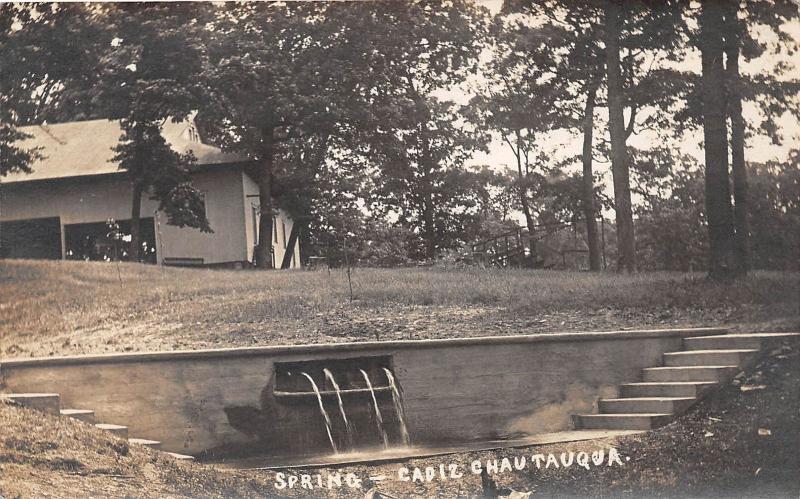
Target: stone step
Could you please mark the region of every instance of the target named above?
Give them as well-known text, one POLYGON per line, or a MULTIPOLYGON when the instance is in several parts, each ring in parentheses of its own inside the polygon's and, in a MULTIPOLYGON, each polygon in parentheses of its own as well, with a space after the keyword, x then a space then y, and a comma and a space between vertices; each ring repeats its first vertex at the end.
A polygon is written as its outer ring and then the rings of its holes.
POLYGON ((696 398, 706 391, 716 386, 716 382, 638 382, 620 385, 620 397, 689 397, 696 398))
POLYGON ((672 418, 672 414, 656 413, 639 413, 635 414, 629 413, 627 414, 582 414, 573 416, 576 428, 583 429, 603 429, 626 430, 647 430, 659 427, 668 423, 672 418))
POLYGON ((683 343, 686 350, 732 349, 764 349, 779 345, 785 342, 800 342, 800 333, 752 333, 750 334, 732 334, 684 338, 683 343))
POLYGON ((638 397, 630 398, 603 399, 599 401, 599 408, 601 413, 611 414, 616 413, 628 414, 647 413, 654 414, 652 413, 674 414, 683 412, 691 406, 697 399, 694 397, 638 397))
POLYGON ((13 393, 9 394, 0 395, 0 398, 8 400, 21 406, 36 410, 53 415, 59 415, 60 411, 60 396, 56 393, 13 393))
POLYGON ((180 454, 178 453, 167 452, 165 453, 171 456, 177 460, 188 461, 194 461, 195 458, 193 456, 180 454))
POLYGON ((139 445, 147 447, 154 449, 160 449, 161 445, 161 441, 152 440, 137 438, 128 438, 128 442, 132 444, 139 445))
POLYGON ((664 353, 664 366, 672 367, 685 366, 727 366, 729 365, 742 366, 754 357, 758 353, 757 349, 716 349, 714 350, 701 350, 683 351, 664 353))
POLYGON ((95 421, 95 416, 94 411, 86 409, 63 409, 59 412, 61 416, 69 417, 75 419, 88 423, 93 424, 95 421))
POLYGON ((128 438, 128 427, 126 426, 111 424, 99 423, 94 425, 96 427, 109 432, 116 436, 126 439, 128 438))
POLYGON ((727 380, 739 371, 738 366, 721 365, 723 366, 692 366, 670 367, 661 367, 647 368, 643 369, 643 381, 649 382, 662 381, 706 381, 719 382, 727 380))

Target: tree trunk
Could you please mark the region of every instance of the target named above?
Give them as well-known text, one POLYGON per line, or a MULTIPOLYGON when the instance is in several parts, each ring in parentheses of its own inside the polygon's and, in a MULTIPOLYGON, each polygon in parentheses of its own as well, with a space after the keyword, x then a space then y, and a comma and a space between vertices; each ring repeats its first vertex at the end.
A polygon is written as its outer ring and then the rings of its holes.
POLYGON ((129 261, 136 262, 140 262, 140 226, 141 200, 144 189, 140 182, 134 182, 132 194, 132 208, 130 226, 130 233, 131 239, 129 249, 129 261))
POLYGON ((301 229, 301 225, 299 221, 295 220, 291 229, 280 268, 283 269, 290 269, 295 246, 297 243, 301 229))
POLYGON ((536 230, 535 221, 530 210, 529 204, 524 192, 520 194, 520 199, 528 230, 528 244, 530 255, 529 257, 531 264, 536 265, 537 261, 537 255, 535 235, 536 230))
POLYGON ((589 265, 591 271, 601 271, 601 258, 598 226, 597 226, 593 176, 593 116, 597 89, 597 85, 593 82, 588 90, 583 123, 583 148, 582 152, 583 174, 583 198, 584 214, 587 230, 587 242, 589 254, 589 265))
POLYGON ((705 203, 710 245, 709 264, 709 277, 718 280, 731 278, 734 229, 730 194, 728 164, 727 114, 725 90, 725 72, 723 62, 723 5, 716 0, 703 0, 700 18, 700 44, 702 60, 702 79, 701 83, 702 97, 705 164, 705 203))
POLYGON ((726 13, 726 64, 728 100, 728 111, 731 123, 731 168, 733 180, 733 190, 735 233, 736 271, 741 275, 746 275, 750 267, 750 242, 749 238, 750 230, 748 217, 749 207, 749 187, 744 152, 745 130, 745 123, 742 116, 742 105, 739 68, 740 36, 740 26, 737 17, 738 3, 731 2, 726 13))
POLYGON ((262 269, 273 269, 272 252, 273 244, 272 240, 273 224, 272 193, 272 185, 274 154, 274 146, 273 129, 269 128, 264 134, 265 145, 262 159, 259 169, 257 182, 259 190, 260 216, 258 241, 255 253, 256 267, 262 269))
POLYGON ((530 255, 530 261, 532 265, 537 265, 537 260, 535 234, 536 230, 535 221, 531 212, 527 196, 527 187, 525 183, 527 171, 523 174, 522 161, 522 142, 520 132, 516 131, 517 149, 516 155, 518 170, 518 179, 520 183, 519 196, 522 209, 526 221, 526 225, 528 229, 528 243, 530 255))
POLYGON ((431 260, 435 257, 436 249, 436 237, 435 218, 434 207, 430 190, 430 186, 425 186, 426 192, 424 195, 423 204, 423 224, 425 251, 425 255, 427 259, 431 260))
POLYGON ((609 121, 613 183, 614 190, 618 248, 618 272, 635 272, 636 267, 635 254, 635 241, 632 212, 623 107, 623 92, 620 62, 620 27, 621 5, 615 0, 609 0, 605 7, 605 33, 608 97, 609 121))

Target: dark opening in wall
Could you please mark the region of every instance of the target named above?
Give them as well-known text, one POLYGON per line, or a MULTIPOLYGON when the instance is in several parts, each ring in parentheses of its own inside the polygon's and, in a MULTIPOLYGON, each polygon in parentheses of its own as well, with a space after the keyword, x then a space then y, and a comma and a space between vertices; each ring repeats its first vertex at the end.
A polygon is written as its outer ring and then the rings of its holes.
MULTIPOLYGON (((127 261, 130 249, 130 219, 113 221, 72 224, 64 225, 65 235, 66 259, 101 261, 127 261)), ((140 218, 140 244, 142 245, 140 253, 141 261, 148 263, 157 263, 157 258, 155 237, 154 218, 140 218)))
POLYGON ((291 362, 280 362, 275 364, 275 374, 276 378, 275 391, 275 396, 308 395, 314 395, 313 386, 306 375, 311 376, 319 391, 324 395, 335 393, 334 380, 343 394, 368 392, 369 390, 364 374, 368 377, 373 389, 377 392, 389 390, 389 383, 387 375, 384 369, 392 370, 391 356, 371 356, 339 359, 326 359, 291 362), (325 369, 331 374, 326 376, 325 369))
POLYGON ((56 217, 48 218, 30 219, 4 222, 0 222, 0 258, 62 259, 61 245, 61 232, 60 219, 56 217))

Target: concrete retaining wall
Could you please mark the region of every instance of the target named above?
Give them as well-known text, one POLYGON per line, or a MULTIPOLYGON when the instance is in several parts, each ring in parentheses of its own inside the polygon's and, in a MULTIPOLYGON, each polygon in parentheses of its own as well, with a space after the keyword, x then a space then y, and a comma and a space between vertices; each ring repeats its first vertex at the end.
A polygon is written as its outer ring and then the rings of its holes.
MULTIPOLYGON (((570 428, 570 414, 594 410, 599 397, 615 397, 619 383, 637 381, 642 368, 660 365, 662 352, 680 350, 682 337, 725 333, 721 328, 556 334, 460 339, 289 346, 14 360, 0 363, 3 387, 12 391, 61 393, 62 407, 94 409, 98 421, 128 425, 132 436, 160 440, 165 450, 192 454, 254 442, 255 436, 234 428, 225 409, 245 407, 273 435, 294 437, 301 448, 326 447, 321 419, 313 404, 287 405, 272 398, 275 362, 379 356, 390 356, 393 370, 402 389, 409 429, 415 444, 450 443, 487 440, 570 428), (309 412, 288 418, 293 412, 309 412)), ((293 452, 292 446, 274 437, 258 445, 274 453, 293 452)))

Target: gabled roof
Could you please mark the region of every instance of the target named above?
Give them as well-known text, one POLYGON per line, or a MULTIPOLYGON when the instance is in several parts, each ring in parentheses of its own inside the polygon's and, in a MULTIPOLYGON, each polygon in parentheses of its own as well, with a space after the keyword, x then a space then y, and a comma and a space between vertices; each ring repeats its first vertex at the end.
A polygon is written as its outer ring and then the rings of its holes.
MULTIPOLYGON (((0 184, 117 173, 123 173, 112 159, 115 154, 112 148, 118 144, 122 133, 119 121, 115 120, 98 119, 93 120, 21 127, 18 129, 31 137, 19 142, 19 146, 25 149, 39 147, 43 159, 34 161, 31 165, 32 173, 12 173, 0 179, 0 184)), ((167 142, 179 153, 185 153, 191 150, 197 159, 197 165, 209 165, 242 162, 247 159, 239 155, 223 152, 219 148, 200 142, 193 120, 190 118, 177 124, 169 120, 163 125, 162 132, 167 142)))

